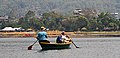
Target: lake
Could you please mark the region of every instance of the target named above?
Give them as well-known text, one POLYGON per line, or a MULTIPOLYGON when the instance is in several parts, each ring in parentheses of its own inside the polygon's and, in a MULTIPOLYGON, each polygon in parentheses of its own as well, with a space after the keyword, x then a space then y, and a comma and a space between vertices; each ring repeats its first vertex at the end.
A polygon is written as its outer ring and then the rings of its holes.
MULTIPOLYGON (((42 51, 40 46, 37 42, 32 48, 34 49, 30 50, 27 50, 28 46, 29 46, 35 42, 37 40, 34 38, 0 38, 0 58, 120 58, 120 37, 105 37, 101 38, 73 38, 74 43, 81 48, 75 48, 75 47, 72 43, 71 45, 71 49, 56 50, 52 50, 42 51)), ((55 38, 50 38, 48 39, 52 42, 55 42, 55 38)))

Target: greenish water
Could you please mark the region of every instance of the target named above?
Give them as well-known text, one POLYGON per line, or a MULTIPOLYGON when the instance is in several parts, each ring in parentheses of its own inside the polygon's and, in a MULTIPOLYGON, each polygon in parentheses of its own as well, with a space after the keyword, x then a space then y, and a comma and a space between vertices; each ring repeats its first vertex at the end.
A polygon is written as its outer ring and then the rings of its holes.
MULTIPOLYGON (((32 44, 32 43, 36 41, 36 39, 34 38, 0 38, 0 58, 120 58, 120 37, 110 37, 106 38, 73 38, 74 43, 81 48, 75 48, 73 44, 71 44, 71 49, 55 50, 53 50, 41 51, 41 48, 37 42, 35 45, 34 45, 32 50, 27 50, 27 47, 32 44)), ((55 41, 55 38, 49 38, 50 41, 53 42, 55 41)))

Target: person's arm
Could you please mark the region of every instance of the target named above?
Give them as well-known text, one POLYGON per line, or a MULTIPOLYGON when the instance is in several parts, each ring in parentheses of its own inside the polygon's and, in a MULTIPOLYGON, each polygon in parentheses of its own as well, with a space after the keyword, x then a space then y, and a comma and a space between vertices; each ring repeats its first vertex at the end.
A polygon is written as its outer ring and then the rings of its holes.
POLYGON ((45 37, 48 38, 47 33, 46 31, 45 33, 45 37))
POLYGON ((46 38, 49 38, 47 37, 49 36, 45 35, 46 38))
POLYGON ((38 33, 36 37, 36 39, 40 40, 41 36, 42 36, 41 33, 38 33))
POLYGON ((38 40, 39 39, 38 34, 37 34, 35 38, 38 40))

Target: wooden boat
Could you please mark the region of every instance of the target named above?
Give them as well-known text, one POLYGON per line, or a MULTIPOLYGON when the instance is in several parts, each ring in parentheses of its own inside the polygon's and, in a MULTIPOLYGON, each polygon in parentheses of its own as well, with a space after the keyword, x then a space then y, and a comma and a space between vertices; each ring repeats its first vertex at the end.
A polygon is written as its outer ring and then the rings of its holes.
POLYGON ((69 49, 70 48, 70 44, 73 42, 63 43, 49 43, 43 42, 39 42, 39 43, 42 48, 42 50, 48 50, 61 49, 69 49))

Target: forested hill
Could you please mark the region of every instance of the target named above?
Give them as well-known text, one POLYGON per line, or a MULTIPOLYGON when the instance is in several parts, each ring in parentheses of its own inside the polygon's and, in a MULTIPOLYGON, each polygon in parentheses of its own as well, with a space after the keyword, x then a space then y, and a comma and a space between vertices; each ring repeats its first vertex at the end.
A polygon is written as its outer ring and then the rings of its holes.
POLYGON ((54 11, 64 14, 68 14, 72 13, 73 10, 77 8, 83 9, 86 8, 96 9, 98 12, 116 12, 120 13, 120 0, 0 0, 0 16, 7 15, 8 15, 8 16, 12 14, 12 15, 17 16, 25 15, 25 14, 28 10, 32 10, 36 12, 38 14, 44 13, 45 12, 54 11))

